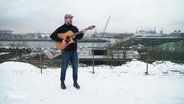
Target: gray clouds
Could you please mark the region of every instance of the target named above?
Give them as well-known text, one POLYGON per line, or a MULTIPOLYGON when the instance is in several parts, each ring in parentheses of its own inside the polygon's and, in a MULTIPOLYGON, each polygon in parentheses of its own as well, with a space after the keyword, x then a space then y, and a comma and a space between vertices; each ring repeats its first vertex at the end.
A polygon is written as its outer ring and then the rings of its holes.
POLYGON ((163 26, 166 32, 170 32, 176 29, 180 29, 184 32, 184 14, 182 14, 184 11, 184 6, 183 8, 184 0, 0 0, 0 28, 12 29, 16 32, 33 32, 37 31, 44 32, 52 32, 56 28, 62 24, 63 24, 63 17, 65 13, 70 13, 74 15, 74 24, 78 26, 80 29, 85 27, 91 24, 95 24, 97 26, 97 30, 102 30, 109 15, 111 17, 107 31, 112 32, 135 32, 135 29, 141 26, 148 27, 157 27, 158 29, 163 26))

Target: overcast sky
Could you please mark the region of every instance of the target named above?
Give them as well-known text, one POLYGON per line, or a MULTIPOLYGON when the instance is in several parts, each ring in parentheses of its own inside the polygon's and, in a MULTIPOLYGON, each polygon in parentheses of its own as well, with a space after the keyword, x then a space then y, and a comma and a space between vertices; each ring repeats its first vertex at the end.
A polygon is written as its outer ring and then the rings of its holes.
POLYGON ((63 16, 67 13, 69 13, 75 16, 73 24, 77 26, 80 29, 84 28, 89 25, 93 24, 97 27, 95 31, 102 31, 109 16, 111 17, 107 30, 109 32, 135 32, 136 28, 145 27, 153 28, 156 27, 158 31, 163 27, 165 32, 171 32, 175 29, 179 29, 184 33, 184 0, 0 0, 0 29, 12 29, 15 33, 36 32, 53 32, 56 28, 64 23, 63 20, 64 20, 63 16))

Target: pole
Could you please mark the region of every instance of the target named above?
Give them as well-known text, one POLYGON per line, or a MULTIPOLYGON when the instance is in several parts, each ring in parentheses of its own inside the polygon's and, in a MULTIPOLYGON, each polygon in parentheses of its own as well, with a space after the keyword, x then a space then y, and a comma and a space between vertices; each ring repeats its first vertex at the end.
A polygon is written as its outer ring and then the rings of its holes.
POLYGON ((147 59, 146 72, 145 72, 147 76, 148 74, 148 64, 149 60, 148 49, 147 50, 147 59))
POLYGON ((147 60, 146 71, 146 75, 148 75, 148 58, 147 60))
POLYGON ((41 75, 42 73, 42 58, 41 47, 40 50, 40 64, 41 68, 40 66, 41 70, 41 75))
POLYGON ((92 49, 93 55, 93 67, 92 74, 96 73, 94 71, 94 45, 93 47, 93 51, 92 49))

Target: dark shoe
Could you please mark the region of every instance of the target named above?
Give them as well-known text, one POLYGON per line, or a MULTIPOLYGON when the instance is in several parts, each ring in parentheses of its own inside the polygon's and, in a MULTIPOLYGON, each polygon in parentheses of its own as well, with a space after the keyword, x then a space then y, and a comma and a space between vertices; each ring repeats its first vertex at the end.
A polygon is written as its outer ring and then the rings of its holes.
POLYGON ((76 89, 80 89, 80 87, 77 82, 78 81, 74 81, 73 85, 76 89))
POLYGON ((66 87, 64 81, 61 81, 61 89, 66 89, 66 87))

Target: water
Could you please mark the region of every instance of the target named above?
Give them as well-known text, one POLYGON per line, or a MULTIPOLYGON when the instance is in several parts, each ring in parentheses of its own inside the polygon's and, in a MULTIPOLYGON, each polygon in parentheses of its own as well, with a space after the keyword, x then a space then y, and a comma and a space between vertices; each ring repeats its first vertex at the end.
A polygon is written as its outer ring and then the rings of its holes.
MULTIPOLYGON (((55 46, 54 41, 0 41, 0 46, 14 46, 12 45, 19 46, 23 46, 35 48, 55 48, 55 46)), ((104 47, 108 45, 108 43, 104 43, 90 42, 78 42, 78 47, 82 48, 95 47, 104 47)))

